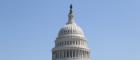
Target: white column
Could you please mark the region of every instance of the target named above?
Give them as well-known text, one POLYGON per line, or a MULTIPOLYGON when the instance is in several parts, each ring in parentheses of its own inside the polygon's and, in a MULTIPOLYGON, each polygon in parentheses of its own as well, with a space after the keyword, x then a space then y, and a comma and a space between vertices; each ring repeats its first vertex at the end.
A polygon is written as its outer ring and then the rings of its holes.
POLYGON ((73 59, 73 50, 71 50, 71 55, 73 59))
POLYGON ((81 51, 81 56, 83 60, 83 51, 81 51))
POLYGON ((75 58, 75 50, 73 50, 73 58, 75 58))
POLYGON ((66 56, 66 51, 64 49, 64 59, 66 56))
POLYGON ((80 57, 80 54, 78 49, 78 57, 80 57))
POLYGON ((75 50, 75 58, 77 58, 77 50, 75 50))

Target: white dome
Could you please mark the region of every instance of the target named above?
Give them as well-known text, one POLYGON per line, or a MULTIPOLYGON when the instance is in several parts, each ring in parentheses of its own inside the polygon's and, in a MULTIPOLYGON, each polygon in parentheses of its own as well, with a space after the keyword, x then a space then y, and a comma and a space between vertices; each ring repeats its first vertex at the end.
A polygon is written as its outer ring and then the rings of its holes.
POLYGON ((77 25, 74 18, 74 14, 72 10, 72 5, 70 5, 70 11, 68 17, 68 21, 60 30, 58 34, 58 36, 55 41, 55 46, 52 50, 52 60, 90 60, 90 49, 88 48, 86 39, 82 30, 80 27, 80 26, 77 25))
POLYGON ((63 27, 60 29, 58 36, 62 36, 71 35, 77 35, 78 36, 79 35, 84 36, 84 34, 82 30, 79 26, 74 23, 70 24, 67 24, 63 27))

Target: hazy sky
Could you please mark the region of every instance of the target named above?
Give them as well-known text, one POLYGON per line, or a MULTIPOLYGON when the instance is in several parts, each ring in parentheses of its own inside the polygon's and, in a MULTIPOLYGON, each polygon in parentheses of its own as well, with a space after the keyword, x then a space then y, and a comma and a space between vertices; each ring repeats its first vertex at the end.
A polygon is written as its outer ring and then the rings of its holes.
POLYGON ((60 28, 67 22, 67 15, 69 11, 69 6, 71 2, 73 3, 75 15, 76 15, 76 20, 77 24, 81 26, 83 29, 87 38, 89 47, 91 48, 91 60, 140 60, 140 0, 71 0, 73 1, 67 0, 0 0, 0 60, 51 60, 51 50, 54 46, 54 41, 60 28))

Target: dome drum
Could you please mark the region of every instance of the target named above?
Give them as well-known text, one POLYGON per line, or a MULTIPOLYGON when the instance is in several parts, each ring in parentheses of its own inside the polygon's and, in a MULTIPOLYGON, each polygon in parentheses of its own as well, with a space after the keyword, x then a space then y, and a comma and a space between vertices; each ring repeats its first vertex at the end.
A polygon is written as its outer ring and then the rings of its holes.
POLYGON ((79 46, 83 47, 87 47, 87 41, 85 40, 78 40, 72 39, 74 40, 57 40, 55 43, 55 47, 81 47, 79 46))

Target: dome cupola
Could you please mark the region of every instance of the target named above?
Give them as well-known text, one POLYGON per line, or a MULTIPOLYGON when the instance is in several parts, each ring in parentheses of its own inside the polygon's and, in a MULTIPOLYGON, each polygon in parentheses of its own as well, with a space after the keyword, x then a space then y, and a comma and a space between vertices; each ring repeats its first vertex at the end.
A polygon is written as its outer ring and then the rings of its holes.
POLYGON ((72 9, 72 5, 70 5, 70 11, 68 15, 68 22, 65 24, 67 25, 65 25, 61 28, 59 32, 58 37, 67 36, 79 36, 84 37, 84 34, 81 28, 79 28, 81 27, 77 25, 75 21, 74 14, 72 9))

